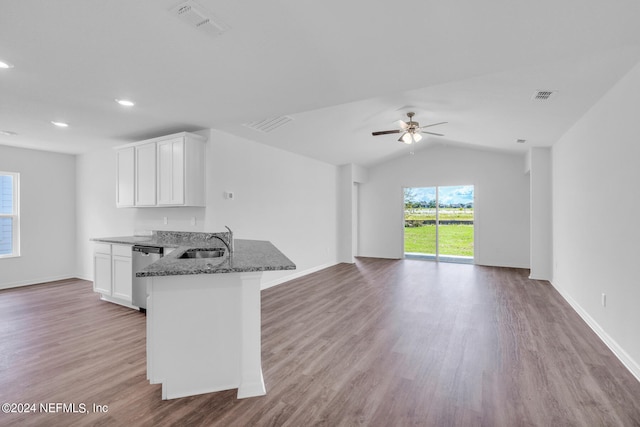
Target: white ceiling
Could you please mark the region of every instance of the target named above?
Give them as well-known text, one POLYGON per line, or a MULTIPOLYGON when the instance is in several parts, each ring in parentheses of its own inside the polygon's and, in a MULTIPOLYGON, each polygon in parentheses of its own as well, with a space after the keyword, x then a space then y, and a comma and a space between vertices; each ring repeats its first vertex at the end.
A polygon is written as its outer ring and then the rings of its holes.
POLYGON ((449 122, 431 129, 447 136, 427 137, 415 149, 437 143, 474 145, 491 149, 518 150, 553 144, 640 59, 640 3, 636 0, 540 0, 533 2, 506 0, 395 0, 342 1, 278 0, 266 1, 196 0, 231 28, 226 33, 214 38, 186 25, 168 12, 179 0, 18 0, 0 2, 0 58, 16 67, 0 71, 0 130, 16 132, 15 136, 0 135, 0 144, 71 153, 78 153, 185 130, 216 129, 338 165, 348 163, 370 165, 407 152, 407 146, 397 142, 397 135, 371 136, 372 131, 392 129, 407 111, 415 111, 419 123, 449 122), (247 128, 243 123, 285 115, 294 120, 267 134, 247 128), (556 97, 546 103, 530 100, 535 91, 548 89, 559 91, 556 97), (134 99, 137 106, 127 109, 113 102, 116 97, 134 99), (51 125, 52 119, 70 123, 64 130, 51 125), (527 139, 526 144, 515 144, 517 138, 527 139))

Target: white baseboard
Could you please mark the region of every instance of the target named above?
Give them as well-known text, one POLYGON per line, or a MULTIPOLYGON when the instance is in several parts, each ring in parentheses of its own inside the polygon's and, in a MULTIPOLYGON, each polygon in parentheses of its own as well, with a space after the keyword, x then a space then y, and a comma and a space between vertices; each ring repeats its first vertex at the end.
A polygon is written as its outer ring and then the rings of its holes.
POLYGON ((122 300, 118 298, 108 296, 100 294, 100 299, 104 301, 124 306, 131 309, 137 310, 141 309, 139 307, 135 306, 128 302, 122 300))
POLYGON ((261 291, 277 285, 299 278, 307 275, 333 266, 338 264, 337 260, 332 262, 328 263, 314 267, 301 271, 296 271, 295 273, 267 282, 261 283, 261 291))
POLYGON ((77 277, 76 275, 72 274, 66 274, 68 275, 53 276, 31 279, 23 281, 4 283, 0 284, 0 289, 6 289, 39 284, 61 280, 73 279, 77 277))
POLYGON ((549 277, 536 275, 537 274, 530 274, 528 278, 534 280, 543 280, 550 281, 549 277))
MULTIPOLYGON (((89 281, 93 281, 92 277, 85 276, 81 274, 67 274, 69 275, 56 276, 33 279, 24 281, 0 284, 0 289, 5 289, 38 284, 60 280, 75 279, 75 278, 89 281)), ((338 264, 337 260, 329 263, 324 264, 301 271, 296 271, 292 274, 272 280, 261 284, 261 290, 269 288, 286 282, 318 271, 338 264)))
POLYGON ((636 361, 610 336, 603 329, 570 295, 563 291, 563 289, 555 283, 551 282, 553 286, 587 324, 598 336, 601 340, 614 354, 620 361, 632 374, 640 383, 640 364, 636 361))

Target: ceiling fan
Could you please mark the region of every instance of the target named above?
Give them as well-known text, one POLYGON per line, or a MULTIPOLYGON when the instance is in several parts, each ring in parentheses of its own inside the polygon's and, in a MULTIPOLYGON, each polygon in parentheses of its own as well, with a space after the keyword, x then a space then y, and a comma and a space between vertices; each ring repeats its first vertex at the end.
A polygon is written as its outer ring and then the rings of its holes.
POLYGON ((447 122, 443 122, 422 126, 420 126, 418 122, 413 121, 412 119, 415 114, 414 112, 408 112, 409 121, 407 122, 399 120, 397 122, 401 129, 372 132, 373 136, 399 133, 403 133, 397 141, 403 142, 406 144, 411 144, 420 141, 422 138, 422 133, 440 136, 445 136, 442 134, 426 131, 424 129, 434 126, 449 123, 447 122))

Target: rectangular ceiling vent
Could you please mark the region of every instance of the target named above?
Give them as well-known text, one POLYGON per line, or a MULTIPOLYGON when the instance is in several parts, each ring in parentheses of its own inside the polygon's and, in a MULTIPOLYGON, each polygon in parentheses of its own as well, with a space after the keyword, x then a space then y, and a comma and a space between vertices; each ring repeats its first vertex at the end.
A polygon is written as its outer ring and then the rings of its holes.
POLYGON ((557 93, 557 91, 549 90, 538 90, 532 95, 531 99, 535 101, 547 101, 553 98, 554 98, 557 93))
POLYGON ((281 116, 279 117, 269 118, 258 121, 243 124, 243 126, 247 127, 251 129, 265 133, 268 133, 284 125, 293 120, 290 116, 281 116))
POLYGON ((192 0, 189 0, 176 6, 169 10, 172 14, 191 27, 196 29, 210 36, 218 36, 230 29, 230 27, 217 18, 212 13, 202 6, 192 0))

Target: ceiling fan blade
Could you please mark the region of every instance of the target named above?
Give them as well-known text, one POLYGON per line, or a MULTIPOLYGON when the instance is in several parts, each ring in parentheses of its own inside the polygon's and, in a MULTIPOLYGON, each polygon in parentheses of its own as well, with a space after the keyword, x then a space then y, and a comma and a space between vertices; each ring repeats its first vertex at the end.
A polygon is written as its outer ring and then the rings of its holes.
POLYGON ((408 133, 406 132, 404 132, 400 137, 398 140, 398 142, 400 142, 407 143, 403 140, 404 136, 408 133))
POLYGON ((442 134, 436 133, 425 131, 421 131, 421 133, 426 134, 434 135, 439 136, 445 136, 442 134))
POLYGON ((388 130, 386 131, 382 131, 372 132, 372 134, 373 136, 390 134, 399 133, 402 131, 400 130, 388 130))
POLYGON ((423 126, 420 127, 421 129, 424 128, 435 126, 443 124, 447 124, 449 122, 439 122, 441 123, 437 123, 423 126))
POLYGON ((410 125, 402 120, 397 120, 397 121, 393 123, 397 124, 402 130, 406 130, 409 126, 410 125))

